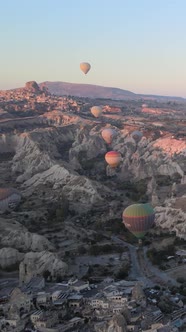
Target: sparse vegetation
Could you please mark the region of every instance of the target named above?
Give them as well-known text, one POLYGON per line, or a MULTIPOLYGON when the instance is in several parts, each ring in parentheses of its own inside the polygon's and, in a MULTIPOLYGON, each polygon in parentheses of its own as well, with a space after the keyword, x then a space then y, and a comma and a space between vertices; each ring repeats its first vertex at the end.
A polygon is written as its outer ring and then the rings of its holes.
POLYGON ((19 269, 19 263, 14 263, 16 264, 12 264, 6 267, 4 267, 0 266, 0 270, 1 269, 6 272, 12 272, 20 270, 19 269))
POLYGON ((90 255, 95 255, 106 254, 116 252, 118 253, 123 252, 123 247, 118 246, 113 244, 114 245, 108 244, 104 244, 102 245, 94 245, 90 247, 89 252, 90 255))
MULTIPOLYGON (((29 231, 44 235, 55 247, 52 251, 68 264, 70 277, 77 275, 79 280, 84 273, 84 280, 90 279, 90 289, 93 278, 99 281, 110 275, 113 279, 140 279, 144 276, 156 283, 155 291, 149 299, 156 298, 160 309, 165 313, 170 313, 176 308, 169 299, 164 296, 164 291, 171 290, 172 295, 179 293, 183 296, 182 300, 186 299, 186 281, 181 271, 177 280, 179 287, 171 287, 171 280, 161 279, 165 274, 160 271, 156 274, 157 269, 153 269, 142 254, 142 248, 136 249, 124 244, 116 245, 122 240, 136 245, 138 240, 126 229, 122 221, 122 212, 125 207, 136 202, 143 203, 151 200, 153 194, 157 197, 161 207, 168 207, 167 201, 174 191, 175 202, 174 211, 185 207, 185 201, 180 200, 181 194, 185 192, 185 187, 180 182, 181 174, 186 174, 184 155, 178 156, 183 142, 178 137, 184 137, 185 123, 183 119, 183 113, 169 112, 168 117, 166 112, 161 114, 163 107, 173 110, 176 105, 158 102, 152 99, 148 101, 149 107, 156 108, 155 113, 142 113, 141 106, 144 100, 132 100, 120 101, 84 98, 77 99, 71 96, 66 98, 42 94, 38 102, 34 92, 30 94, 23 90, 19 101, 19 95, 14 91, 7 92, 9 102, 1 98, 2 120, 6 109, 13 117, 6 122, 1 121, 1 125, 3 138, 1 144, 8 142, 8 148, 14 145, 15 152, 2 152, 0 164, 2 168, 1 185, 7 185, 15 184, 23 189, 23 193, 29 193, 22 200, 20 207, 13 212, 5 212, 3 217, 7 221, 12 218, 28 227, 29 231), (116 169, 112 169, 107 166, 104 158, 105 152, 113 149, 121 150, 123 159, 121 163, 116 169), (115 137, 111 145, 107 145, 101 138, 102 127, 117 127, 118 137, 115 137), (94 102, 101 105, 106 109, 100 119, 94 119, 90 112, 90 108, 94 102), (132 131, 137 129, 143 132, 143 140, 137 144, 130 138, 132 131), (19 140, 21 136, 21 149, 16 145, 19 140), (28 124, 26 117, 34 115, 34 119, 28 119, 28 124), (12 134, 17 136, 9 143, 12 134), (171 151, 172 138, 175 145, 171 151), (139 262, 139 268, 135 262, 137 258, 139 262), (180 185, 172 187, 173 182, 180 185), (30 182, 30 188, 24 188, 25 183, 28 187, 30 182), (52 166, 53 172, 47 171, 52 166), (20 154, 24 160, 21 164, 20 154), (159 283, 165 286, 160 289, 159 283), (136 264, 131 270, 131 264, 136 264), (28 145, 24 144, 24 138, 28 145), (139 180, 143 175, 144 179, 139 180), (6 127, 10 123, 10 128, 6 127), (179 166, 181 170, 179 175, 179 166)), ((160 250, 156 249, 161 247, 161 240, 167 240, 171 233, 156 229, 142 242, 147 245, 156 247, 148 251, 148 256, 159 269, 164 270, 180 263, 179 270, 184 258, 167 260, 167 256, 175 256, 175 244, 184 248, 184 241, 177 238, 174 243, 160 250)), ((64 279, 56 272, 56 279, 52 280, 53 272, 49 269, 42 274, 45 280, 60 282, 64 279)), ((181 214, 175 219, 179 226, 183 223, 181 214)), ((12 272, 19 267, 13 265, 5 270, 12 272)), ((177 105, 185 112, 185 105, 177 105)), ((167 275, 172 279, 172 271, 168 271, 167 275)), ((70 320, 71 308, 67 313, 70 320)), ((169 217, 171 212, 167 208, 169 217)), ((1 241, 0 247, 5 244, 1 241)), ((34 240, 31 245, 32 249, 34 245, 34 240)), ((60 320, 63 321, 63 313, 60 320)), ((171 240, 176 236, 172 235, 171 240)))
POLYGON ((116 274, 115 277, 118 279, 125 279, 128 275, 130 267, 130 265, 128 264, 123 264, 119 270, 116 274))
POLYGON ((150 259, 153 264, 158 265, 159 265, 161 269, 164 269, 164 265, 163 267, 162 263, 167 261, 167 256, 174 256, 175 254, 175 247, 174 245, 170 245, 165 248, 161 250, 156 250, 158 249, 153 248, 149 250, 148 249, 147 255, 149 259, 150 259))
POLYGON ((63 195, 58 202, 53 203, 52 205, 48 207, 48 222, 50 223, 59 222, 63 222, 68 215, 69 211, 69 203, 67 199, 66 199, 64 195, 63 195))
POLYGON ((126 192, 126 196, 135 202, 136 202, 146 203, 148 200, 148 196, 146 195, 147 187, 147 179, 144 180, 141 180, 137 182, 126 181, 119 183, 118 184, 118 189, 127 191, 126 192))

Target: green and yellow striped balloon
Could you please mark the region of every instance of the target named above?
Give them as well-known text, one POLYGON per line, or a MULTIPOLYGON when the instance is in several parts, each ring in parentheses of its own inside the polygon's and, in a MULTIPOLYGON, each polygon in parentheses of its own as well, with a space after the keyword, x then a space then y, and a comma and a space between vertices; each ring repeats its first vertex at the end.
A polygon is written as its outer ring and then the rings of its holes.
POLYGON ((150 204, 146 203, 147 204, 135 204, 131 205, 124 210, 123 213, 122 218, 123 216, 123 222, 125 226, 133 235, 139 239, 142 239, 145 235, 148 230, 153 226, 155 218, 155 214, 154 210, 150 204))

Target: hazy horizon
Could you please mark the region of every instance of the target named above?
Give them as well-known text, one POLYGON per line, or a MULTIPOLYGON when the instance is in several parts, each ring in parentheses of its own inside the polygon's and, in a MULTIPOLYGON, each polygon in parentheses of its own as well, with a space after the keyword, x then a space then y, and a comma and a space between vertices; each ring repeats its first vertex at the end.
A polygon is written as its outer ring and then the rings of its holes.
POLYGON ((1 38, 0 89, 11 89, 24 86, 26 81, 34 80, 39 83, 46 81, 57 81, 82 84, 90 84, 123 89, 139 94, 185 97, 186 75, 185 59, 186 55, 185 37, 186 25, 185 16, 186 4, 184 0, 151 1, 147 0, 126 0, 104 1, 66 0, 44 0, 28 2, 18 0, 14 2, 2 2, 1 7, 1 20, 0 24, 1 38), (83 61, 90 62, 92 68, 86 76, 80 71, 79 64, 83 61))
MULTIPOLYGON (((46 82, 55 83, 75 84, 80 85, 86 84, 84 85, 90 85, 102 87, 109 88, 120 89, 126 91, 131 92, 137 95, 151 96, 168 97, 173 98, 173 97, 177 98, 181 98, 186 99, 186 98, 181 96, 175 95, 164 95, 160 94, 144 93, 138 93, 134 91, 125 89, 119 87, 102 85, 98 84, 86 83, 70 82, 58 81, 44 81, 42 82, 36 82, 37 84, 41 84, 46 82)), ((24 88, 26 82, 23 82, 25 83, 21 86, 13 87, 5 89, 0 89, 2 91, 13 90, 18 88, 24 88)), ((28 80, 27 82, 29 82, 28 80)), ((103 98, 104 100, 104 97, 103 98)))

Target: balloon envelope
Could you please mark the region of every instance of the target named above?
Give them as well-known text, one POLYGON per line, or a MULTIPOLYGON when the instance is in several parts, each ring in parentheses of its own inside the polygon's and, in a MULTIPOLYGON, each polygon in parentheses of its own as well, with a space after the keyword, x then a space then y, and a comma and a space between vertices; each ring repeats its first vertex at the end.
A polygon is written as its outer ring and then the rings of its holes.
POLYGON ((94 106, 91 108, 91 112, 94 116, 95 117, 99 117, 102 113, 102 107, 98 106, 94 106))
POLYGON ((102 137, 105 141, 105 142, 109 144, 112 143, 113 138, 115 137, 117 133, 116 132, 114 129, 110 128, 105 128, 107 129, 103 129, 101 133, 102 137))
POLYGON ((125 226, 135 237, 139 238, 139 239, 144 237, 147 231, 153 226, 155 218, 155 214, 154 210, 150 204, 146 203, 147 204, 135 204, 131 205, 124 210, 123 213, 122 218, 123 216, 123 222, 125 226))
POLYGON ((105 158, 106 162, 110 165, 108 166, 115 168, 113 167, 117 167, 121 160, 121 154, 119 152, 115 151, 110 151, 106 153, 105 158))
POLYGON ((86 62, 82 62, 81 64, 80 62, 80 69, 84 72, 82 73, 87 74, 89 71, 91 67, 91 65, 90 64, 86 62))
POLYGON ((133 139, 137 142, 139 142, 143 136, 142 132, 138 131, 134 131, 134 133, 133 131, 131 135, 133 139))

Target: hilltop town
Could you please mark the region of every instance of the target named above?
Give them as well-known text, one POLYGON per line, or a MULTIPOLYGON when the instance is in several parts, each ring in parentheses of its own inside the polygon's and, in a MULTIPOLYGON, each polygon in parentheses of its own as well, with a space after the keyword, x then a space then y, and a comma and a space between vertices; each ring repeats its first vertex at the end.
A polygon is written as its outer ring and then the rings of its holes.
MULTIPOLYGON (((1 211, 0 220, 0 328, 2 332, 14 331, 19 332, 25 331, 58 332, 62 331, 123 332, 127 331, 170 332, 186 331, 186 222, 186 104, 183 100, 177 101, 158 101, 154 98, 129 100, 94 99, 51 94, 47 88, 34 82, 27 82, 24 88, 0 91, 0 188, 16 188, 22 198, 17 206, 11 206, 5 211, 1 211), (150 230, 141 246, 123 225, 121 215, 128 204, 150 201, 155 209, 156 217, 155 227, 150 230), (120 165, 114 169, 107 165, 104 158, 106 152, 113 149, 120 151, 122 158, 120 165), (117 133, 110 147, 101 138, 101 129, 113 127, 117 133), (101 118, 94 118, 89 109, 95 105, 102 105, 103 112, 101 118), (144 135, 138 144, 130 135, 135 130, 140 130, 144 135)), ((4 198, 0 198, 0 205, 4 198)))

